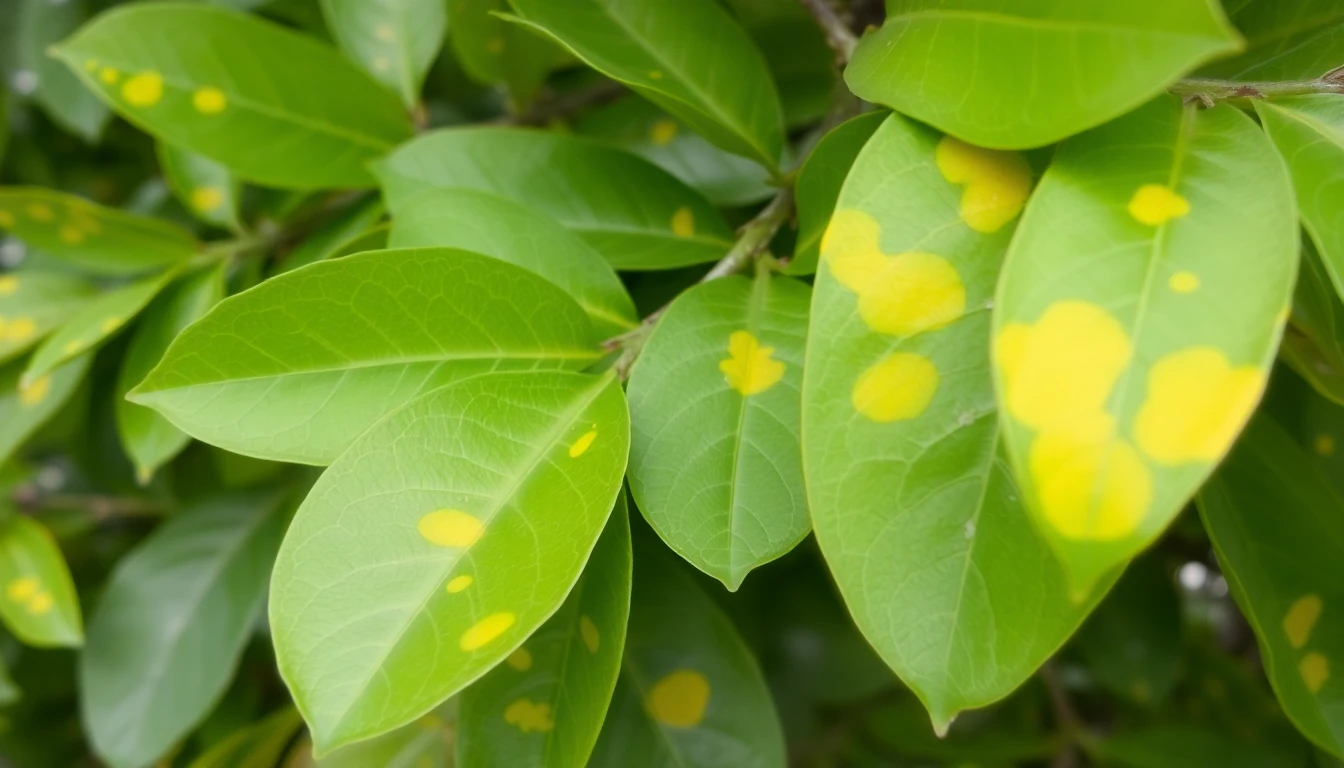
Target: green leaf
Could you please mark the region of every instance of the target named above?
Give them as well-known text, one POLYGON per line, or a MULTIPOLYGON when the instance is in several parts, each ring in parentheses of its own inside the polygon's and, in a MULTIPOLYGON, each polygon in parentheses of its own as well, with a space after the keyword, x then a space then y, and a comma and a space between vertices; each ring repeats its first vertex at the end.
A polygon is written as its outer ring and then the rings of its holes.
POLYGON ((328 465, 380 417, 427 391, 462 378, 495 370, 550 370, 583 368, 602 356, 586 315, 561 289, 523 269, 486 256, 442 247, 370 252, 318 263, 277 277, 222 302, 176 338, 157 368, 127 397, 155 409, 188 434, 231 451, 279 461, 328 465))
POLYGON ((446 246, 491 256, 529 270, 557 285, 576 300, 592 320, 595 331, 605 339, 632 330, 639 323, 635 307, 616 273, 589 244, 554 221, 497 195, 468 188, 451 188, 428 191, 409 199, 397 210, 388 244, 393 248, 446 246))
POLYGON ((4 591, 0 599, 0 615, 9 631, 26 644, 36 646, 80 646, 84 641, 78 597, 63 555, 49 531, 34 519, 10 511, 7 520, 0 524, 0 582, 4 591))
POLYGON ((512 372, 478 376, 435 390, 385 418, 363 435, 324 473, 295 517, 276 563, 269 613, 280 670, 312 732, 318 754, 391 730, 423 714, 503 660, 556 611, 573 586, 610 513, 624 473, 629 440, 625 400, 616 379, 561 372, 512 372))
POLYGON ((48 375, 40 377, 26 386, 19 386, 23 363, 15 363, 0 369, 0 464, 9 459, 28 437, 57 413, 73 395, 89 366, 92 356, 86 354, 62 365, 48 375))
POLYGON ((503 766, 535 766, 545 768, 585 765, 598 737, 620 670, 630 606, 632 566, 631 539, 624 493, 620 493, 611 516, 579 580, 557 612, 505 660, 461 694, 458 764, 463 768, 503 766))
POLYGON ((1290 323, 1285 330, 1280 353, 1282 358, 1320 394, 1344 405, 1344 306, 1320 257, 1308 238, 1303 242, 1303 253, 1294 298, 1290 323))
POLYGON ((548 132, 494 128, 438 130, 410 141, 374 167, 394 216, 414 195, 430 189, 467 188, 491 192, 542 213, 580 235, 617 269, 655 270, 719 260, 732 245, 732 232, 709 203, 671 175, 640 157, 584 139, 548 132))
POLYGON ((1197 727, 1177 725, 1154 725, 1139 730, 1119 732, 1099 741, 1095 748, 1098 755, 1107 760, 1106 764, 1130 768, 1221 768, 1234 765, 1240 768, 1290 768, 1301 764, 1299 755, 1278 755, 1263 745, 1245 743, 1235 735, 1197 727))
POLYGON ((1226 5, 1232 22, 1246 36, 1246 49, 1241 55, 1214 63, 1200 73, 1210 76, 1250 81, 1275 81, 1317 78, 1344 64, 1344 7, 1334 0, 1227 0, 1226 5))
POLYGON ((213 707, 232 679, 238 660, 261 615, 270 571, 286 523, 281 493, 217 496, 167 521, 117 565, 90 623, 88 641, 78 664, 84 719, 98 755, 115 768, 132 768, 151 764, 171 750, 213 707))
POLYGON ((1103 589, 1078 604, 1070 600, 1064 571, 1027 517, 1000 449, 988 349, 991 297, 1014 224, 1031 188, 1030 169, 1021 154, 978 149, 892 114, 864 146, 843 186, 823 244, 812 309, 802 397, 803 455, 808 497, 818 542, 858 628, 926 706, 940 734, 958 712, 996 702, 1017 687, 1073 633, 1103 589))
POLYGON ((143 484, 147 483, 157 468, 177 455, 189 442, 188 436, 155 411, 127 400, 123 396, 146 377, 160 360, 171 343, 184 328, 199 319, 225 295, 225 265, 222 263, 199 271, 185 278, 162 295, 149 306, 138 326, 122 364, 118 379, 115 414, 122 443, 136 467, 138 480, 143 484))
POLYGON ((1183 647, 1181 635, 1181 607, 1172 576, 1156 556, 1139 559, 1129 567, 1111 592, 1077 633, 1076 645, 1094 678, 1115 695, 1144 706, 1153 706, 1166 698, 1177 678, 1183 647))
POLYGON ((790 551, 811 529, 803 485, 799 431, 800 389, 810 290, 800 282, 762 272, 753 280, 736 276, 701 284, 680 295, 661 318, 633 368, 629 386, 632 427, 630 485, 637 506, 667 544, 689 562, 735 591, 751 570, 790 551))
POLYGON ((178 226, 159 220, 96 205, 79 197, 37 187, 0 187, 0 226, 50 257, 95 274, 120 275, 140 272, 181 262, 196 253, 198 244, 192 235, 178 226))
POLYGON ((370 232, 384 216, 386 209, 379 198, 372 198, 351 206, 325 222, 309 235, 285 257, 276 270, 277 274, 289 271, 308 264, 334 257, 348 243, 370 232))
POLYGON ((16 272, 0 275, 0 362, 8 361, 31 347, 64 322, 94 295, 92 287, 86 282, 75 277, 54 273, 21 270, 16 272))
POLYGON ((372 186, 366 164, 411 135, 411 124, 396 97, 328 46, 255 17, 201 4, 139 3, 105 12, 56 49, 55 54, 122 116, 161 140, 211 158, 227 166, 242 178, 271 186, 300 189, 372 186))
POLYGON ((1337 171, 1344 162, 1344 95, 1319 94, 1286 98, 1272 102, 1257 100, 1256 109, 1268 134, 1286 161, 1295 190, 1302 222, 1317 247, 1337 292, 1344 297, 1344 180, 1337 171))
POLYGON ((286 768, 454 768, 454 743, 459 738, 456 717, 457 699, 451 699, 443 705, 412 723, 375 738, 355 743, 327 754, 319 763, 311 760, 305 763, 293 761, 285 763, 286 768))
POLYGON ((791 128, 820 120, 830 106, 840 79, 835 60, 835 54, 829 46, 823 31, 798 0, 728 0, 728 4, 762 53, 778 90, 786 124, 791 128))
POLYGON ((596 138, 641 156, 663 168, 718 206, 743 206, 759 202, 772 196, 777 191, 769 182, 769 174, 754 162, 717 148, 648 101, 632 95, 586 113, 577 120, 574 127, 578 134, 596 138))
POLYGON ((412 107, 418 103, 421 85, 443 42, 447 19, 447 3, 443 0, 386 0, 379 2, 364 0, 322 0, 321 7, 328 26, 344 52, 378 80, 398 93, 405 105, 412 107))
POLYGON ((740 25, 713 0, 645 0, 636 4, 617 0, 572 0, 563 4, 549 0, 509 0, 523 22, 555 39, 592 67, 626 85, 690 125, 712 143, 728 151, 753 159, 772 171, 778 168, 784 143, 783 115, 777 90, 762 55, 740 25))
POLYGON ((189 768, 273 768, 283 755, 285 749, 303 722, 294 707, 287 706, 263 720, 239 731, 190 763, 189 768))
POLYGON ((888 0, 888 16, 881 29, 864 35, 844 75, 852 91, 865 100, 889 106, 966 141, 992 148, 1017 149, 1046 145, 1124 114, 1154 97, 1199 64, 1242 49, 1242 42, 1215 3, 1208 0, 1129 0, 1117 3, 1053 2, 1006 3, 1001 0, 888 0))
POLYGON ((1299 237, 1292 191, 1282 163, 1249 117, 1227 105, 1204 111, 1164 96, 1128 116, 1064 144, 1036 191, 1012 244, 995 301, 994 336, 996 383, 1008 453, 1032 518, 1067 567, 1075 593, 1084 594, 1101 575, 1128 561, 1156 539, 1224 455, 1259 400, 1282 332, 1297 268, 1299 237))
POLYGON ((488 84, 504 84, 510 93, 511 107, 515 112, 521 111, 530 103, 549 73, 569 58, 566 52, 549 40, 517 25, 508 22, 495 14, 508 11, 508 0, 455 0, 449 3, 449 39, 466 72, 475 80, 488 84))
POLYGON ((119 331, 142 311, 158 293, 174 279, 177 270, 169 271, 131 283, 103 294, 88 302, 35 350, 23 375, 22 383, 26 386, 51 372, 66 361, 96 348, 119 331))
POLYGON ((48 54, 48 47, 65 37, 81 25, 87 16, 87 4, 79 0, 65 0, 59 3, 48 0, 20 0, 17 27, 13 34, 17 67, 36 76, 36 87, 32 97, 57 124, 91 142, 98 140, 110 115, 106 106, 84 88, 77 78, 48 54))
POLYGON ((13 679, 6 665, 0 661, 0 706, 9 706, 23 699, 23 693, 21 689, 13 679))
POLYGON ((636 537, 636 571, 621 674, 596 747, 588 765, 592 768, 624 768, 639 765, 697 768, 782 768, 786 764, 783 736, 769 692, 757 664, 727 617, 658 545, 636 537))
POLYGON ((169 186, 182 204, 198 219, 207 224, 228 229, 236 232, 241 230, 238 209, 241 191, 239 182, 226 166, 200 154, 178 148, 160 141, 157 146, 159 161, 169 186))
POLYGON ((1281 427, 1263 416, 1252 421, 1246 434, 1199 496, 1199 508, 1234 597, 1254 630, 1265 662, 1265 670, 1285 712, 1308 738, 1338 756, 1344 756, 1344 710, 1339 705, 1344 693, 1344 583, 1333 577, 1344 542, 1344 500, 1281 427))
POLYGON ((856 158, 871 136, 886 119, 887 112, 877 111, 855 117, 830 130, 818 142, 799 171, 796 186, 798 233, 793 257, 785 271, 791 275, 809 275, 817 270, 822 236, 829 223, 843 184, 856 158))

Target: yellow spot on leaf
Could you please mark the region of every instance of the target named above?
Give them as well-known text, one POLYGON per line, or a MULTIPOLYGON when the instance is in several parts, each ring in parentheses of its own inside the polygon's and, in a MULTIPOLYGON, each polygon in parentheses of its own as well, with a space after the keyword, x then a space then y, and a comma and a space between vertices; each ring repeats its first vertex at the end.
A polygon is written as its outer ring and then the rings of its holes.
POLYGON ((427 513, 418 520, 417 529, 421 536, 433 545, 444 547, 468 547, 477 541, 483 532, 483 525, 477 518, 465 512, 453 509, 443 509, 427 513))
POLYGON ((211 115, 221 113, 227 106, 227 97, 220 89, 208 86, 197 89, 193 95, 193 107, 202 114, 211 115))
POLYGON ((1154 184, 1146 184, 1139 188, 1132 197, 1127 209, 1133 218, 1143 224, 1155 227, 1185 216, 1190 212, 1190 205, 1184 197, 1164 185, 1154 184))
POLYGON ((671 143, 675 138, 679 131, 679 125, 675 121, 668 119, 662 119, 655 122, 652 127, 650 133, 651 141, 656 145, 661 146, 665 146, 671 143))
POLYGON ((25 386, 20 386, 18 390, 18 395, 20 403, 25 406, 32 406, 41 402, 46 396, 50 388, 50 376, 43 376, 25 386))
POLYGON ((391 42, 395 36, 395 32, 392 26, 388 24, 379 24, 375 30, 375 35, 377 39, 386 42, 391 42))
POLYGON ((85 238, 85 232, 76 226, 70 225, 64 225, 59 231, 58 235, 61 241, 67 244, 74 245, 81 243, 85 238))
POLYGON ((489 615, 475 624, 464 633, 460 640, 460 648, 465 651, 472 651, 480 648, 497 638, 515 623, 516 618, 513 613, 502 612, 489 615))
POLYGON ((525 647, 520 647, 508 656, 506 660, 509 666, 518 671, 526 671, 531 668, 533 661, 530 653, 525 647))
POLYGON ((597 436, 597 430, 590 430, 581 436, 568 450, 568 455, 572 458, 577 458, 584 454, 592 445, 597 436))
POLYGON ((67 355, 71 355, 76 353, 83 349, 85 342, 79 338, 66 343, 63 348, 63 354, 67 355))
POLYGON ((965 186, 960 204, 960 216, 973 230, 983 233, 995 233, 1019 215, 1028 199, 1031 189, 1031 169, 1021 153, 986 149, 969 144, 947 135, 938 144, 935 154, 936 165, 946 181, 965 186))
POLYGON ((54 213, 50 207, 42 203, 30 203, 24 208, 29 217, 36 221, 43 222, 51 222, 54 218, 54 213))
POLYGON ((598 651, 600 644, 600 636, 596 627, 590 618, 586 615, 581 615, 580 620, 580 633, 582 641, 589 652, 594 654, 598 651))
POLYGON ((1283 629, 1292 647, 1296 649, 1301 649, 1306 645, 1310 638, 1311 633, 1322 611, 1323 605, 1321 598, 1315 594, 1307 594, 1297 599, 1290 607, 1283 620, 1283 629))
POLYGON ((116 83, 120 78, 120 74, 115 68, 109 67, 103 67, 99 73, 99 79, 105 84, 111 85, 116 83))
POLYGON ((499 54, 503 52, 505 47, 505 43, 503 39, 498 37, 494 37, 487 41, 486 48, 489 53, 494 54, 499 54))
POLYGON ((872 216, 857 210, 840 210, 835 213, 822 240, 822 251, 831 272, 840 283, 858 295, 860 316, 873 331, 898 336, 906 336, 942 327, 959 318, 965 311, 965 290, 957 271, 950 262, 936 255, 915 251, 889 256, 880 251, 880 227, 872 216))
POLYGON ((158 72, 148 71, 136 75, 128 79, 122 87, 122 96, 130 105, 140 107, 148 107, 153 106, 161 100, 163 89, 163 81, 161 76, 158 72))
POLYGON ((1129 442, 1114 436, 1113 421, 1102 413, 1090 428, 1073 427, 1056 432, 1043 432, 1033 440, 1029 453, 1029 469, 1045 519, 1060 534, 1071 539, 1106 541, 1120 539, 1132 534, 1143 519, 1152 501, 1153 486, 1151 474, 1129 442))
POLYGON ((6 588, 6 594, 11 600, 23 602, 27 600, 39 591, 40 585, 37 579, 32 577, 23 577, 11 581, 6 588))
POLYGON ((36 594, 27 602, 27 608, 29 612, 35 615, 43 615, 51 610, 53 603, 53 599, 49 593, 44 591, 36 594))
POLYGON ((1325 656, 1317 652, 1312 652, 1305 655, 1298 664, 1299 672, 1308 690, 1313 694, 1318 694, 1329 676, 1329 662, 1325 656))
POLYGON ((1333 436, 1329 434, 1319 434, 1313 442, 1313 447, 1316 453, 1323 457, 1328 457, 1334 454, 1336 446, 1335 441, 1333 436))
POLYGON ((6 296, 14 294, 19 289, 19 278, 14 276, 0 276, 0 296, 6 296))
POLYGON ((694 236, 695 230, 694 213, 689 207, 683 206, 676 210, 671 220, 671 226, 673 233, 680 237, 687 238, 694 236))
POLYGON ((1254 366, 1231 367, 1224 353, 1212 347, 1192 347, 1165 356, 1157 361, 1148 372, 1148 395, 1137 415, 1135 433, 1139 446, 1150 457, 1163 465, 1216 460, 1231 443, 1253 409, 1263 389, 1265 378, 1261 370, 1254 366))
POLYGON ((694 670, 677 670, 664 677, 655 684, 649 694, 647 704, 650 715, 659 722, 672 728, 690 728, 699 724, 702 720, 711 695, 710 685, 704 675, 694 670))
POLYGON ((474 582, 474 578, 469 575, 460 575, 450 580, 447 584, 445 588, 448 593, 458 593, 466 589, 474 582))
POLYGON ((746 331, 734 331, 728 339, 728 356, 718 364, 729 385, 743 395, 748 396, 764 392, 776 384, 782 377, 786 368, 785 363, 772 359, 774 347, 763 347, 754 335, 746 331))
POLYGON ((15 227, 15 220, 14 216, 10 211, 0 210, 0 227, 8 229, 15 227))
POLYGON ((109 317, 102 321, 100 328, 103 333, 111 333, 121 326, 123 322, 123 318, 115 317, 109 317))
POLYGON ((907 353, 896 353, 871 366, 860 375, 852 391, 851 402, 858 412, 872 421, 884 423, 915 418, 925 411, 937 390, 940 377, 934 364, 924 356, 907 353))
POLYGON ((1186 271, 1182 271, 1174 274, 1169 278, 1169 287, 1174 291, 1178 293, 1191 293, 1197 290, 1200 285, 1200 280, 1198 276, 1193 273, 1186 271))
POLYGON ((223 202, 224 198, 222 191, 216 187, 204 186, 193 190, 190 196, 191 205, 197 212, 204 213, 217 209, 223 202))
POLYGON ((555 727, 551 707, 547 704, 537 704, 526 698, 514 701, 505 709, 504 718, 507 723, 515 726, 524 733, 550 731, 555 727))
POLYGON ((19 317, 7 323, 0 323, 0 337, 13 342, 24 342, 30 339, 35 335, 37 328, 35 321, 27 317, 19 317))

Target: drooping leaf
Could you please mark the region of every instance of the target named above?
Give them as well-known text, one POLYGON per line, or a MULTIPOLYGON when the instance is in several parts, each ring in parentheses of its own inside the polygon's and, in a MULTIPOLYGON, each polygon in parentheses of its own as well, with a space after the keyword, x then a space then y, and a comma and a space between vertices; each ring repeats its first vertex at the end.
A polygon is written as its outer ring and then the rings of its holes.
POLYGON ((1318 392, 1340 404, 1344 404, 1344 306, 1327 270, 1311 242, 1307 237, 1303 243, 1303 253, 1289 323, 1285 330, 1280 353, 1282 358, 1318 392))
POLYGON ((370 252, 318 263, 277 277, 222 302, 175 339, 160 363, 128 397, 134 402, 154 408, 189 435, 232 451, 274 460, 327 465, 380 417, 426 391, 461 378, 494 370, 579 369, 602 355, 586 315, 561 289, 523 269, 486 256, 441 247, 370 252))
POLYGON ((13 273, 0 274, 0 362, 7 361, 28 349, 65 321, 93 296, 93 289, 88 283, 75 277, 54 273, 21 270, 13 273))
POLYGON ((800 389, 810 290, 798 281, 761 272, 755 279, 731 277, 702 284, 679 295, 660 320, 632 370, 629 388, 632 430, 630 485, 636 504, 665 542, 686 560, 735 591, 753 568, 780 557, 799 543, 811 529, 802 478, 799 426, 800 389))
POLYGON ((54 259, 71 264, 87 272, 112 275, 136 273, 181 262, 197 252, 197 243, 189 232, 166 222, 96 205, 81 198, 38 187, 0 187, 0 229, 6 229, 54 259))
POLYGON ((92 356, 84 354, 66 363, 47 375, 38 378, 25 386, 19 385, 24 362, 15 362, 0 369, 0 464, 9 459, 28 437, 58 412, 74 393, 88 368, 92 356))
POLYGON ((598 71, 625 84, 687 123, 712 143, 724 149, 753 159, 772 171, 778 167, 784 143, 783 116, 777 90, 762 55, 740 25, 714 0, 647 0, 635 4, 621 0, 572 0, 560 4, 549 0, 509 0, 523 22, 552 37, 598 71))
POLYGON ((0 598, 0 616, 8 630, 24 643, 35 646, 80 646, 84 641, 79 602, 65 559, 49 531, 37 520, 8 511, 7 519, 0 523, 0 583, 4 591, 0 598))
POLYGON ((844 75, 854 93, 866 100, 888 106, 972 143, 994 148, 1019 149, 1049 144, 1128 112, 1151 99, 1197 65, 1241 49, 1242 42, 1215 3, 1204 0, 1129 0, 1117 3, 1059 2, 1006 3, 1002 0, 889 0, 887 18, 881 29, 864 35, 844 75))
POLYGON ((1332 576, 1344 541, 1344 500, 1282 428, 1263 415, 1253 420, 1229 457, 1199 495, 1199 509, 1234 597, 1256 633, 1267 674, 1285 712, 1308 738, 1336 755, 1344 757, 1344 595, 1344 584, 1332 576))
POLYGON ((1024 513, 1020 495, 1001 453, 988 350, 991 296, 1014 225, 1031 189, 1031 171, 1021 154, 975 148, 893 114, 878 128, 853 163, 823 241, 812 310, 802 396, 803 454, 808 498, 819 545, 860 631, 927 707, 936 729, 943 732, 957 712, 999 701, 1035 671, 1077 627, 1099 596, 1070 601, 1064 571, 1024 513))
POLYGON ((622 492, 581 576, 557 612, 505 660, 461 694, 458 764, 462 768, 505 766, 532 766, 550 768, 585 765, 598 737, 620 671, 631 598, 632 553, 625 497, 622 492))
POLYGON ((513 372, 476 376, 430 392, 385 418, 358 439, 321 477, 298 512, 277 558, 269 613, 279 667, 313 735, 318 754, 388 731, 417 718, 507 657, 562 604, 598 538, 619 490, 628 451, 628 414, 619 384, 613 376, 594 377, 564 372, 513 372))
POLYGON ((757 664, 728 618, 656 543, 637 537, 634 544, 636 569, 622 670, 601 733, 589 764, 590 768, 624 768, 635 765, 692 768, 782 768, 786 764, 783 736, 770 695, 757 664))
POLYGON ((826 133, 812 150, 799 172, 796 187, 796 202, 798 222, 798 233, 793 257, 785 272, 792 275, 809 275, 817 270, 822 236, 829 223, 843 184, 857 156, 871 136, 885 120, 887 113, 879 111, 854 117, 826 133))
POLYGON ((1162 701, 1169 693, 1177 678, 1183 647, 1181 639, 1181 607, 1173 579, 1156 556, 1139 559, 1129 567, 1114 588, 1076 635, 1076 645, 1093 677, 1115 695, 1144 706, 1152 706, 1162 701))
POLYGON ((407 143, 375 167, 394 217, 412 196, 436 188, 470 188, 494 193, 550 217, 581 236, 617 269, 652 270, 719 260, 731 246, 732 234, 720 215, 705 200, 670 174, 637 156, 581 138, 546 132, 493 128, 438 130, 407 143))
POLYGON ((48 338, 39 345, 28 362, 22 381, 25 386, 50 373, 63 363, 98 347, 138 315, 176 275, 176 270, 169 271, 137 281, 107 292, 89 301, 48 338))
POLYGON ((425 75, 442 45, 447 21, 447 4, 441 0, 322 0, 321 7, 328 26, 345 53, 381 82, 397 93, 408 107, 416 106, 425 75))
POLYGON ((263 608, 270 571, 285 525, 283 494, 274 492, 214 497, 167 521, 118 564, 90 622, 87 643, 79 664, 82 713, 97 753, 114 768, 133 768, 149 765, 164 755, 208 713, 226 688, 263 608))
POLYGON ((81 0, 64 0, 58 3, 47 0, 19 0, 17 29, 13 34, 17 67, 34 75, 36 82, 33 97, 57 124, 89 141, 98 139, 110 115, 106 106, 83 87, 79 80, 57 61, 48 56, 46 49, 74 31, 87 17, 87 4, 81 0))
POLYGON ((840 80, 834 53, 827 43, 824 32, 798 0, 728 0, 728 5, 735 13, 763 55, 778 89, 786 125, 793 127, 821 119, 829 107, 840 80))
MULTIPOLYGON (((306 762, 289 761, 284 768, 369 768, 374 765, 383 768, 454 768, 454 744, 460 736, 457 725, 457 699, 451 699, 443 705, 412 723, 375 738, 355 743, 327 754, 318 762, 310 759, 306 762)), ((311 744, 306 744, 307 749, 311 752, 311 744)))
POLYGON ((388 244, 394 248, 446 246, 494 257, 538 274, 565 290, 587 313, 597 333, 604 338, 622 334, 639 324, 635 307, 616 273, 590 245, 551 219, 493 193, 467 188, 429 190, 406 201, 397 211, 388 244))
POLYGON ((198 219, 207 224, 236 231, 241 229, 238 210, 241 185, 226 166, 205 156, 161 142, 157 146, 160 165, 170 187, 183 205, 198 219))
POLYGON ((138 326, 122 364, 118 380, 115 411, 119 434, 123 445, 136 467, 138 479, 146 484, 157 468, 177 455, 189 442, 188 436, 152 409, 126 400, 124 395, 141 382, 160 360, 172 341, 185 327, 199 319, 224 296, 225 265, 221 263, 189 275, 156 299, 148 308, 138 326))
POLYGON ((1209 76, 1248 81, 1278 81, 1316 78, 1344 64, 1344 7, 1333 0, 1229 0, 1224 4, 1232 21, 1247 39, 1246 49, 1241 55, 1212 64, 1201 73, 1209 76))
POLYGON ((495 15, 509 11, 508 0, 457 0, 449 4, 449 38, 455 53, 468 74, 475 79, 486 84, 502 84, 507 87, 513 111, 521 111, 529 104, 549 73, 569 58, 566 52, 550 40, 495 15))
POLYGON ((190 763, 189 768, 273 768, 302 724, 302 720, 298 712, 291 706, 287 706, 257 723, 249 725, 218 744, 190 763))
POLYGON ((285 188, 362 187, 374 183, 365 165, 411 134, 410 122, 396 97, 330 47, 256 17, 206 5, 149 2, 123 6, 104 13, 56 48, 55 53, 116 111, 157 138, 214 159, 249 181, 285 188))
POLYGON ((325 222, 309 235, 283 259, 276 269, 277 274, 293 270, 311 263, 334 257, 348 243, 370 232, 385 215, 386 210, 380 199, 373 198, 355 204, 325 222))
POLYGON ((1297 268, 1299 244, 1292 193, 1283 165, 1252 121, 1230 105, 1202 111, 1164 96, 1127 116, 1064 144, 1034 195, 1012 244, 995 301, 994 336, 996 383, 1008 453, 1033 520, 1065 564, 1078 594, 1153 542, 1225 454, 1261 396, 1286 315, 1297 268))

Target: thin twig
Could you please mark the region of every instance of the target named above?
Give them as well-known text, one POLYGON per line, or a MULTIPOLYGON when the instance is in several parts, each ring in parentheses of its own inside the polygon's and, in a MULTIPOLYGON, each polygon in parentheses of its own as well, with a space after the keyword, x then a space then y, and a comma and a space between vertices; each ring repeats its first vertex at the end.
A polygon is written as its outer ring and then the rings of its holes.
POLYGON ((1241 82, 1213 79, 1196 78, 1184 79, 1173 85, 1169 91, 1188 100, 1198 100, 1208 106, 1221 102, 1255 99, 1270 99, 1288 96, 1325 93, 1336 94, 1344 93, 1344 82, 1337 73, 1333 72, 1319 79, 1276 82, 1241 82))
POLYGON ((798 0, 812 16, 824 33, 828 44, 835 53, 838 66, 842 68, 848 63, 858 42, 857 37, 831 6, 828 0, 798 0))
POLYGON ((1052 768, 1072 768, 1078 764, 1078 755, 1075 746, 1075 735, 1085 730, 1081 720, 1074 708, 1060 677, 1054 661, 1050 660, 1041 667, 1038 673, 1047 690, 1058 730, 1065 738, 1065 742, 1052 764, 1052 768))
POLYGON ((170 508, 166 504, 149 500, 87 494, 42 494, 24 491, 15 493, 13 500, 25 514, 36 515, 49 511, 65 509, 76 509, 85 511, 96 521, 100 522, 113 519, 130 518, 158 518, 166 514, 170 508))

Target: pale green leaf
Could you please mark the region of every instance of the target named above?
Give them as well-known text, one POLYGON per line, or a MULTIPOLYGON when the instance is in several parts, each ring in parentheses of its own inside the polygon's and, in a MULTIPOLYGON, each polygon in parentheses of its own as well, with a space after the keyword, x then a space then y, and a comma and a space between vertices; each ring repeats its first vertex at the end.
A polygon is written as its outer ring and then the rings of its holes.
POLYGON ((262 612, 270 571, 285 525, 283 495, 273 491, 268 494, 218 496, 189 509, 168 521, 118 563, 90 621, 88 640, 79 664, 81 699, 85 721, 97 753, 114 768, 147 766, 169 752, 212 708, 230 682, 240 656, 262 612))
POLYGON ((0 362, 5 362, 27 350, 64 322, 94 295, 92 286, 76 277, 55 273, 22 270, 0 275, 0 362))
POLYGON ((380 81, 397 93, 408 108, 418 104, 421 85, 443 42, 447 19, 447 0, 322 0, 321 7, 328 26, 344 52, 380 81))
POLYGON ((236 231, 241 229, 238 210, 241 185, 226 166, 202 155, 170 145, 164 142, 157 142, 158 156, 166 181, 180 202, 198 219, 207 224, 236 231))
POLYGON ((16 66, 36 77, 36 86, 32 96, 57 124, 91 142, 98 139, 110 115, 108 108, 94 95, 88 92, 74 75, 48 54, 48 47, 67 36, 82 24, 87 16, 87 4, 81 0, 18 0, 18 23, 14 35, 16 66))
POLYGON ((513 111, 522 111, 531 101, 549 73, 570 58, 567 53, 553 42, 496 15, 509 10, 508 0, 450 0, 449 5, 449 39, 456 54, 466 72, 475 80, 488 84, 502 84, 507 87, 513 111))
POLYGON ((816 272, 822 236, 831 218, 844 181, 860 151, 886 118, 886 112, 878 111, 854 117, 829 131, 817 142, 799 171, 796 187, 796 201, 798 224, 798 233, 793 257, 785 272, 792 275, 807 275, 816 272))
POLYGON ((629 386, 632 428, 630 484, 636 504, 665 542, 686 560, 735 591, 752 569, 788 553, 811 529, 803 485, 799 431, 800 392, 810 290, 797 281, 763 271, 753 280, 736 276, 704 283, 679 295, 659 321, 632 370, 629 386))
POLYGON ((7 519, 0 526, 0 614, 8 630, 24 643, 35 646, 80 646, 84 641, 79 602, 65 559, 49 531, 39 521, 8 511, 7 519))
POLYGON ((574 584, 611 511, 624 472, 629 441, 627 406, 616 378, 557 372, 512 372, 476 376, 430 392, 385 418, 363 435, 321 476, 292 523, 277 561, 270 602, 270 618, 279 667, 313 735, 317 754, 394 729, 419 717, 505 659, 557 610, 574 584))
POLYGON ((1317 78, 1344 64, 1344 6, 1334 0, 1225 0, 1224 5, 1231 20, 1245 35, 1247 46, 1241 55, 1212 64, 1201 73, 1209 76, 1249 81, 1273 81, 1317 78))
POLYGON ((16 362, 0 369, 0 464, 9 459, 28 437, 59 412, 76 390, 89 366, 92 356, 86 354, 64 364, 46 376, 40 377, 26 386, 19 386, 24 363, 16 362))

